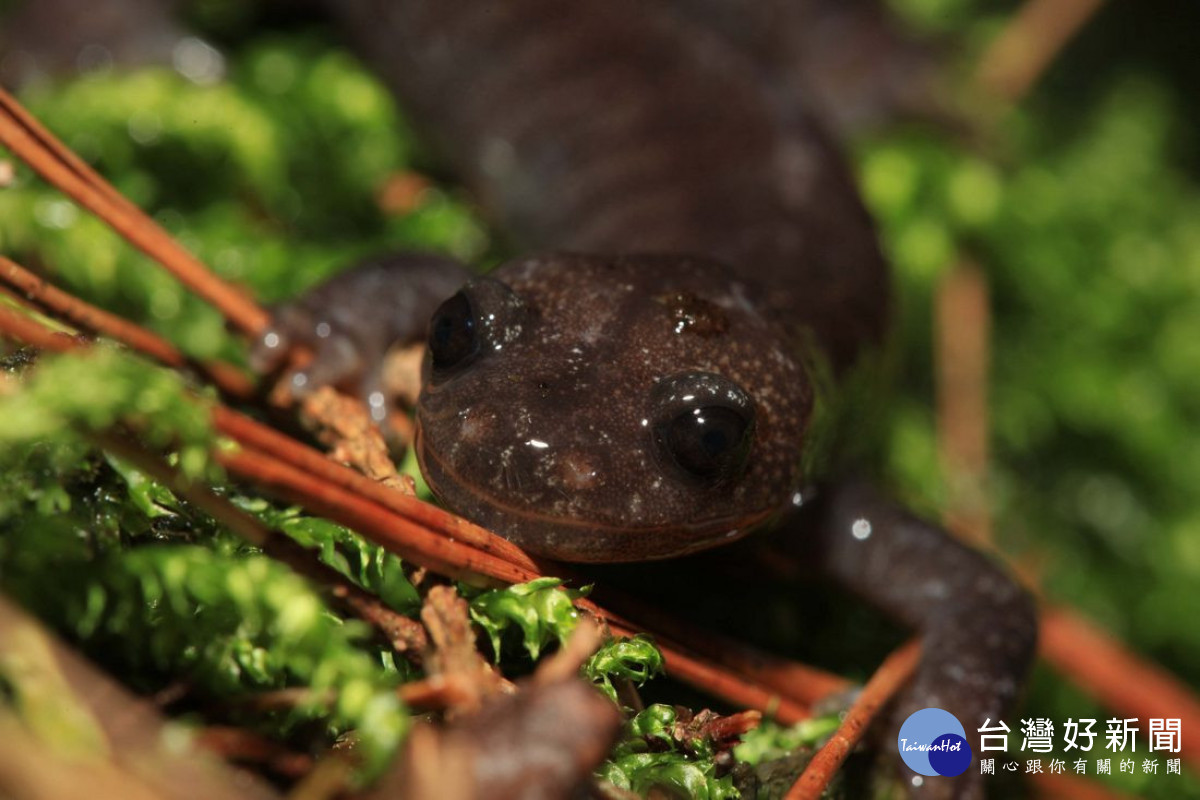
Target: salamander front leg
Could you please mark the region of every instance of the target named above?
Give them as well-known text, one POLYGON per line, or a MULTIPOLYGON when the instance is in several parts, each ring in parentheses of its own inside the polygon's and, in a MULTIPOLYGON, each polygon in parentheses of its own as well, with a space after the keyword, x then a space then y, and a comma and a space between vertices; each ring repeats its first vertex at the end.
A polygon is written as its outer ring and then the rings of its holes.
POLYGON ((901 724, 914 712, 931 706, 950 712, 962 723, 974 757, 965 773, 956 778, 914 776, 912 796, 923 798, 981 798, 984 792, 979 767, 979 729, 989 718, 993 724, 1011 711, 1028 672, 1035 651, 1037 620, 1034 600, 998 563, 956 540, 939 527, 910 514, 866 483, 851 482, 828 487, 811 507, 798 514, 796 535, 786 545, 822 572, 920 634, 923 647, 922 659, 910 684, 897 699, 885 739, 894 742, 901 724))
POLYGON ((441 302, 455 293, 472 273, 457 261, 431 254, 399 253, 370 259, 336 276, 294 300, 275 307, 270 325, 251 348, 251 366, 261 373, 276 371, 291 348, 301 345, 311 350, 312 362, 288 375, 289 388, 294 396, 302 396, 324 385, 338 386, 359 393, 370 408, 372 416, 378 423, 385 419, 388 410, 381 379, 383 361, 392 347, 424 341, 430 317, 441 302))

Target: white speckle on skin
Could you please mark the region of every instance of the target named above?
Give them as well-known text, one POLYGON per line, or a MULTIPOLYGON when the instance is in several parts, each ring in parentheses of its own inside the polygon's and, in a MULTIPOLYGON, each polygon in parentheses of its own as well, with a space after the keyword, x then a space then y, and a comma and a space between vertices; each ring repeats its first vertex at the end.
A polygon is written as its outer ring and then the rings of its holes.
POLYGON ((928 597, 934 600, 943 600, 950 596, 949 588, 945 582, 938 580, 929 583, 925 588, 924 594, 928 597))
POLYGON ((504 139, 496 137, 485 142, 481 161, 482 169, 486 174, 495 179, 501 178, 509 174, 515 169, 516 159, 515 150, 510 142, 504 139))
POLYGON ((380 423, 386 418, 387 414, 386 398, 382 391, 372 391, 368 397, 368 403, 370 407, 370 415, 375 422, 380 423))
POLYGON ((857 540, 864 541, 872 535, 872 527, 870 521, 864 518, 860 518, 855 520, 851 527, 851 534, 857 540))
POLYGON ((537 439, 531 439, 525 442, 527 445, 536 449, 545 449, 549 447, 548 443, 537 439))

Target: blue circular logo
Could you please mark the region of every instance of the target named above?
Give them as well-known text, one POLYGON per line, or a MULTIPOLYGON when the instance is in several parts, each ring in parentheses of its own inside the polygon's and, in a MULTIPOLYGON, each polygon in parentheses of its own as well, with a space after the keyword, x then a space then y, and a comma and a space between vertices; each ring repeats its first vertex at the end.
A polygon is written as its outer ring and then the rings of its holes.
POLYGON ((925 708, 910 715, 900 728, 897 742, 898 750, 906 766, 921 775, 953 777, 962 774, 970 765, 973 753, 965 737, 965 730, 956 717, 944 710, 937 708, 925 708))

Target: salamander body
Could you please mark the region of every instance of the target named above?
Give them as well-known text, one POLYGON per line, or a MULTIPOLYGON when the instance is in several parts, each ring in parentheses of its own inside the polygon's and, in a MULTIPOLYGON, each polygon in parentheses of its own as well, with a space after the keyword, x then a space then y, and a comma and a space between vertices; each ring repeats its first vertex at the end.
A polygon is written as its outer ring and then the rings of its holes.
MULTIPOLYGON (((839 384, 880 348, 887 328, 889 282, 872 227, 842 160, 771 48, 755 50, 706 21, 689 20, 681 4, 641 0, 462 2, 343 0, 332 7, 354 40, 502 226, 529 252, 459 290, 433 311, 418 416, 418 457, 432 489, 449 506, 544 556, 575 561, 623 561, 666 557, 716 545, 762 527, 773 527, 778 545, 923 633, 926 653, 916 677, 894 713, 898 720, 927 705, 958 715, 973 743, 986 718, 997 719, 1012 705, 1032 656, 1036 625, 1031 599, 1000 567, 904 511, 867 483, 822 471, 823 418, 839 384)), ((388 289, 363 281, 376 309, 380 295, 447 273, 444 263, 409 259, 395 269, 388 289)), ((980 795, 978 774, 917 782, 912 792, 926 797, 980 795)), ((356 326, 390 338, 417 337, 424 321, 414 311, 403 325, 356 326)), ((337 277, 339 302, 353 304, 359 272, 337 277)), ((751 14, 785 7, 715 2, 701 5, 751 14)), ((382 352, 360 329, 357 350, 382 352)), ((305 332, 285 325, 275 333, 302 340, 305 332)), ((331 356, 330 377, 353 361, 331 356)))

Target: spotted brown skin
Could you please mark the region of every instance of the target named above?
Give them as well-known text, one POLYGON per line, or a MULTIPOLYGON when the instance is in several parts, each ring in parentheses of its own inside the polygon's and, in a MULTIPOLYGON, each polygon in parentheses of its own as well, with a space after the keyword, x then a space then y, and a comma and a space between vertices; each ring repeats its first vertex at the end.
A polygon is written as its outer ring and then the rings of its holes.
MULTIPOLYGON (((888 276, 871 226, 842 160, 777 65, 715 33, 710 24, 690 25, 681 5, 632 0, 463 2, 419 0, 340 0, 331 8, 450 161, 514 239, 532 252, 471 283, 434 313, 419 412, 419 458, 432 489, 447 506, 544 555, 583 562, 665 557, 719 544, 774 519, 777 535, 812 566, 921 632, 926 648, 912 686, 899 700, 892 734, 910 711, 932 704, 959 716, 977 753, 977 727, 1010 709, 1033 656, 1036 622, 1031 598, 996 564, 899 508, 868 484, 804 471, 819 434, 812 424, 824 376, 844 376, 881 344, 888 319, 888 276)), ((911 791, 920 797, 980 797, 981 778, 971 770, 959 779, 929 779, 911 791)))
POLYGON ((816 335, 825 354, 837 365, 851 365, 863 349, 878 346, 888 325, 889 278, 872 227, 845 164, 790 84, 704 25, 689 25, 668 7, 641 0, 574 2, 523 0, 436 3, 417 0, 347 0, 330 5, 363 53, 415 115, 416 120, 505 229, 526 251, 563 250, 587 253, 668 253, 708 257, 730 265, 742 281, 764 288, 759 311, 816 335))
POLYGON ((787 339, 751 305, 749 291, 723 264, 699 258, 660 255, 600 256, 563 253, 517 259, 485 278, 512 293, 505 303, 478 300, 478 315, 492 315, 507 339, 463 368, 441 374, 429 358, 418 413, 421 466, 434 492, 452 507, 538 554, 574 561, 626 561, 675 555, 732 539, 781 509, 801 478, 798 454, 812 407, 813 390, 787 339), (753 435, 744 468, 725 479, 698 479, 674 463, 655 431, 677 415, 673 404, 707 391, 712 403, 727 402, 729 393, 744 392, 752 401, 753 435), (679 398, 661 390, 677 379, 679 398), (703 303, 702 322, 693 321, 703 303))

